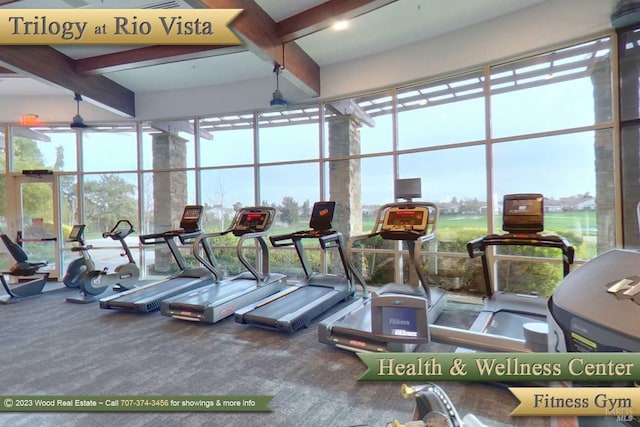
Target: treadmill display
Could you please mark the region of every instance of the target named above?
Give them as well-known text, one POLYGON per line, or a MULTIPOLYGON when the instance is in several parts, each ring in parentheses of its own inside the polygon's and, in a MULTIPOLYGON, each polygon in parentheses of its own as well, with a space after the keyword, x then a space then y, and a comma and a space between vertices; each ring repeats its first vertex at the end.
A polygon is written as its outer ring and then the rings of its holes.
POLYGON ((540 194, 513 194, 511 195, 505 195, 503 201, 503 229, 508 232, 538 232, 543 230, 543 196, 540 194))
POLYGON ((428 222, 428 211, 425 209, 403 209, 391 208, 386 214, 383 226, 383 229, 389 230, 398 229, 404 229, 409 228, 415 230, 425 230, 428 222))
POLYGON ((398 307, 388 307, 382 307, 381 311, 382 319, 383 335, 402 337, 418 337, 417 312, 414 308, 398 307))
POLYGON ((314 203, 310 220, 309 226, 314 230, 330 230, 332 227, 332 222, 335 209, 335 202, 331 201, 327 201, 323 202, 318 202, 314 203))
POLYGON ((268 218, 268 214, 265 212, 248 212, 243 214, 238 223, 238 228, 248 230, 252 230, 261 231, 265 229, 267 222, 268 218))
POLYGON ((190 205, 185 207, 182 218, 180 222, 180 228, 187 232, 199 231, 201 227, 200 226, 201 217, 203 209, 203 206, 199 205, 190 205))

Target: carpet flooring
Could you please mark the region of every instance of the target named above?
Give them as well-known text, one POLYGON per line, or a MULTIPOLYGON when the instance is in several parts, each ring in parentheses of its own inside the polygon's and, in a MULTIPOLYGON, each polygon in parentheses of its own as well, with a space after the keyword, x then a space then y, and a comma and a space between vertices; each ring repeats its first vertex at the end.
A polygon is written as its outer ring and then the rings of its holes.
MULTIPOLYGON (((0 413, 0 426, 77 426, 88 427, 111 426, 309 426, 313 427, 366 425, 382 427, 391 420, 410 421, 414 402, 401 398, 399 382, 360 382, 356 379, 365 372, 364 364, 352 353, 319 343, 317 339, 317 321, 308 328, 288 335, 235 323, 231 317, 213 326, 170 319, 157 312, 141 314, 99 309, 98 304, 79 305, 67 303, 64 299, 77 291, 62 288, 0 307, 0 395, 224 395, 273 395, 269 413, 217 413, 205 412, 157 413, 0 413)), ((456 404, 461 415, 472 412, 490 427, 515 426, 534 427, 550 425, 546 419, 508 416, 518 403, 508 390, 487 384, 439 383, 456 404)), ((445 325, 468 327, 475 317, 477 306, 450 302, 438 322, 445 325)), ((453 351, 449 347, 434 343, 419 347, 420 351, 453 351)))

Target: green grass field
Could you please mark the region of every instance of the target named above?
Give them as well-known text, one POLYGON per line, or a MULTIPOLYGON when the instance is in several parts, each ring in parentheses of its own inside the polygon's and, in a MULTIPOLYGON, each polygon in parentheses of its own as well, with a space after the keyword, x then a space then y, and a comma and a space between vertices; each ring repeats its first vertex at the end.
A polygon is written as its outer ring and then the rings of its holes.
MULTIPOLYGON (((576 248, 578 259, 588 259, 596 256, 597 219, 595 211, 577 211, 575 212, 557 212, 545 213, 545 223, 544 231, 561 235, 567 238, 576 248)), ((459 239, 467 241, 487 233, 487 221, 485 215, 473 214, 441 214, 438 220, 436 234, 439 239, 449 241, 459 239)), ((278 223, 274 225, 270 233, 272 235, 284 234, 296 230, 308 229, 308 219, 302 219, 294 226, 288 226, 278 223)), ((363 220, 363 232, 365 233, 372 230, 375 220, 375 216, 365 216, 363 220)), ((501 232, 502 224, 498 221, 493 229, 497 232, 501 232)), ((316 242, 309 242, 310 245, 316 242)))

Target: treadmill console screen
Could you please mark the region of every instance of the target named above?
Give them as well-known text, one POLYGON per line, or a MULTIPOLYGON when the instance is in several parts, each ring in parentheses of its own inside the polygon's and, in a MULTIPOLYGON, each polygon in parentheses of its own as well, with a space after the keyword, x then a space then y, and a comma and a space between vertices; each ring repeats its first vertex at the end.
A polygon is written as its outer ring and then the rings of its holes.
POLYGON ((540 194, 513 194, 511 195, 505 195, 503 201, 503 230, 509 232, 524 232, 528 233, 539 232, 543 230, 543 196, 540 194))
POLYGON ((381 308, 383 334, 392 336, 416 338, 418 336, 417 319, 417 313, 415 309, 402 307, 390 307, 389 306, 381 308))
POLYGON ((412 230, 423 231, 427 228, 429 213, 428 209, 421 207, 415 207, 417 208, 409 209, 391 208, 386 212, 383 224, 382 229, 386 231, 399 231, 412 230))
POLYGON ((396 294, 383 294, 381 295, 373 294, 371 302, 371 316, 372 334, 383 341, 392 342, 415 343, 423 343, 429 341, 429 336, 427 316, 427 300, 421 297, 396 294))
POLYGON ((201 230, 200 224, 203 206, 199 205, 189 205, 185 207, 182 218, 180 222, 180 228, 188 232, 201 230))
POLYGON ((262 231, 266 228, 269 216, 267 212, 245 212, 241 217, 238 223, 238 228, 243 230, 262 231))
POLYGON ((313 230, 330 230, 332 227, 332 222, 335 209, 335 202, 331 201, 315 202, 313 206, 310 222, 309 225, 313 230))

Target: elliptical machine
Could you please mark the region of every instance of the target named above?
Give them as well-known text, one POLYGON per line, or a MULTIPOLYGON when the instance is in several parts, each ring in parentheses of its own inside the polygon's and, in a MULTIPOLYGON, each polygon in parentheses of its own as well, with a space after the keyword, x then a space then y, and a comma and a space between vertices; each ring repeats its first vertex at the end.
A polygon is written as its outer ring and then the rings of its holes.
MULTIPOLYGON (((125 240, 126 237, 135 231, 130 221, 126 220, 119 220, 111 230, 102 234, 103 238, 110 238, 117 241, 121 244, 123 251, 120 256, 127 256, 128 262, 120 265, 110 274, 106 268, 97 271, 88 251, 92 247, 89 245, 85 245, 83 240, 78 240, 80 246, 72 248, 72 251, 80 251, 83 255, 78 260, 77 270, 81 269, 81 263, 88 269, 79 277, 80 296, 74 297, 69 297, 65 300, 68 302, 84 304, 96 301, 96 296, 101 294, 112 286, 114 290, 121 291, 131 289, 135 287, 139 280, 139 269, 125 240)), ((68 273, 70 271, 73 263, 69 265, 68 273)))

